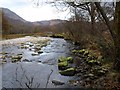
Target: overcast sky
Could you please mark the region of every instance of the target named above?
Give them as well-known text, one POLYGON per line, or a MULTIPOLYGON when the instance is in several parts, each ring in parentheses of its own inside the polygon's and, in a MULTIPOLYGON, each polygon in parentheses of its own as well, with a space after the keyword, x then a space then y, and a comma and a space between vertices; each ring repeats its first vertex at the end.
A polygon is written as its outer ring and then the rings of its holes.
MULTIPOLYGON (((0 6, 6 8, 10 9, 11 10, 17 14, 24 19, 28 21, 39 21, 44 20, 59 19, 67 19, 66 16, 68 16, 69 11, 63 12, 58 11, 55 7, 51 7, 50 5, 44 5, 46 4, 42 5, 39 5, 41 6, 37 7, 30 1, 32 0, 0 0, 0 6)), ((42 1, 46 1, 44 0, 39 0, 42 1)))

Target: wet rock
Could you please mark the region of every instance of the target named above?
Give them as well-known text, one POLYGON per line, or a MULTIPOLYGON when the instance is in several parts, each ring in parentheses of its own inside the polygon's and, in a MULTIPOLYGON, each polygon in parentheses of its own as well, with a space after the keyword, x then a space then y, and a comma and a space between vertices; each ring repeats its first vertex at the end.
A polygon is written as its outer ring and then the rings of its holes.
POLYGON ((60 57, 58 60, 58 62, 62 62, 66 61, 64 57, 60 57))
POLYGON ((1 54, 0 59, 5 59, 6 57, 6 55, 2 55, 1 54))
POLYGON ((90 65, 92 66, 95 65, 101 65, 101 63, 97 60, 89 60, 89 58, 86 62, 90 65))
POLYGON ((41 45, 41 47, 45 47, 47 44, 46 45, 45 43, 41 45))
POLYGON ((52 80, 52 83, 55 85, 61 85, 66 84, 64 82, 57 80, 52 80))
POLYGON ((66 76, 74 76, 75 74, 75 68, 68 68, 68 69, 61 71, 59 71, 60 74, 66 76))
POLYGON ((68 57, 66 58, 62 57, 58 59, 58 62, 62 62, 67 61, 71 63, 73 62, 73 58, 72 57, 68 57))
POLYGON ((4 55, 9 54, 7 52, 3 52, 0 54, 4 55))
POLYGON ((68 57, 66 58, 69 63, 73 63, 73 58, 72 57, 68 57))
POLYGON ((58 64, 58 68, 59 70, 63 70, 67 68, 68 66, 68 62, 66 61, 62 61, 64 62, 59 62, 58 64))
POLYGON ((31 62, 31 61, 27 59, 23 59, 22 61, 27 62, 31 62))
POLYGON ((26 49, 30 48, 30 46, 25 44, 26 45, 21 45, 20 49, 21 48, 22 49, 26 49))
POLYGON ((33 53, 30 55, 34 56, 38 55, 38 53, 33 53))
POLYGON ((19 59, 12 59, 12 63, 14 63, 20 61, 19 59))
POLYGON ((38 55, 39 54, 43 53, 43 51, 37 51, 38 55))
POLYGON ((43 62, 39 60, 38 62, 43 62))
POLYGON ((89 51, 87 50, 84 51, 84 56, 88 56, 89 55, 89 51))
POLYGON ((41 50, 41 47, 36 47, 35 45, 34 49, 37 50, 41 50))
POLYGON ((22 53, 20 53, 16 55, 21 55, 22 57, 22 53))
POLYGON ((12 60, 10 61, 14 62, 12 63, 20 61, 22 57, 21 55, 15 55, 17 56, 12 56, 11 58, 12 60))
POLYGON ((22 56, 18 55, 14 56, 12 56, 12 59, 18 59, 18 60, 22 58, 22 56))
POLYGON ((2 60, 2 63, 6 63, 8 61, 6 60, 2 60))

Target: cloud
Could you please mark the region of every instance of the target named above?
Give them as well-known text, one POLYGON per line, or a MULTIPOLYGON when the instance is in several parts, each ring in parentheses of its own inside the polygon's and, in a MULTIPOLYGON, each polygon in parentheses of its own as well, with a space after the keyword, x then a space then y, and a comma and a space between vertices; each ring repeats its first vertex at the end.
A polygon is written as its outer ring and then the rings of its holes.
POLYGON ((35 7, 34 3, 31 2, 31 0, 1 0, 0 2, 0 6, 7 8, 11 10, 17 14, 24 19, 28 21, 39 21, 43 20, 58 19, 64 19, 68 12, 69 11, 64 12, 60 12, 58 13, 55 8, 55 7, 50 6, 52 5, 45 5, 45 4, 38 6, 40 7, 35 7))
POLYGON ((36 8, 31 6, 27 7, 25 7, 20 9, 16 11, 17 14, 21 16, 25 19, 29 21, 34 21, 45 20, 49 20, 54 18, 54 19, 58 18, 56 14, 55 15, 51 7, 45 6, 40 8, 36 8))

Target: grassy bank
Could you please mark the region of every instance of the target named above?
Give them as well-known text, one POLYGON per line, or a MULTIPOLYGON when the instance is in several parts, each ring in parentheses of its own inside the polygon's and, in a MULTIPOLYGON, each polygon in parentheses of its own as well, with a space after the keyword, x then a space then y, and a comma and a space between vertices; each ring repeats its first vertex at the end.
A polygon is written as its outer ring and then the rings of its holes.
POLYGON ((3 41, 5 39, 11 39, 18 38, 26 36, 45 36, 45 34, 43 33, 33 33, 35 34, 31 33, 29 34, 14 34, 2 35, 2 36, 3 41))

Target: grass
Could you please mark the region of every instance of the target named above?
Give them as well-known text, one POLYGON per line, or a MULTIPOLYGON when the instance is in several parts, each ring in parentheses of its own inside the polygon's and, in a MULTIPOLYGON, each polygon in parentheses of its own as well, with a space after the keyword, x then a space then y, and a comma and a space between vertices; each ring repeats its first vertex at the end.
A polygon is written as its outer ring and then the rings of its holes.
POLYGON ((43 33, 32 33, 28 34, 14 34, 2 35, 2 39, 4 40, 5 39, 11 39, 18 38, 26 36, 45 36, 45 34, 43 33))

